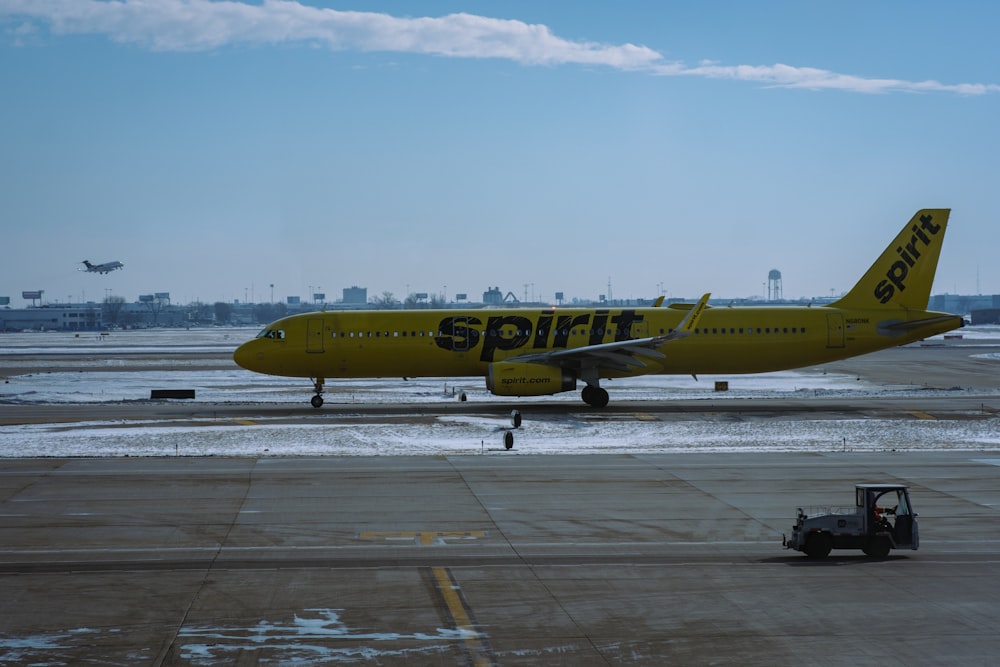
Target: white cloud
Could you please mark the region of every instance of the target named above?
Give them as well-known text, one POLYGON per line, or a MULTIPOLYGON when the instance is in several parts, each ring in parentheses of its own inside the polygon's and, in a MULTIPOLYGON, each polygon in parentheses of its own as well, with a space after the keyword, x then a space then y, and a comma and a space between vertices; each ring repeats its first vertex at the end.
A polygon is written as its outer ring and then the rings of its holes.
POLYGON ((764 83, 778 87, 816 89, 835 89, 848 91, 873 93, 902 91, 919 92, 949 92, 970 95, 978 95, 990 92, 1000 92, 1000 85, 990 84, 945 84, 935 81, 924 81, 918 82, 894 79, 867 78, 808 67, 797 67, 781 64, 766 66, 725 66, 713 63, 703 63, 694 67, 686 67, 682 65, 664 65, 651 68, 658 74, 669 76, 698 76, 708 78, 723 78, 764 83))
POLYGON ((261 5, 227 0, 0 0, 0 17, 47 23, 54 34, 102 34, 117 42, 134 44, 157 51, 203 51, 241 44, 316 43, 331 49, 427 54, 459 58, 500 58, 527 65, 583 64, 669 76, 693 76, 757 82, 776 87, 843 90, 857 92, 929 91, 976 95, 1000 91, 1000 84, 943 84, 936 81, 912 81, 860 77, 820 69, 779 64, 765 66, 667 63, 656 50, 631 44, 614 45, 567 40, 554 35, 547 26, 461 13, 438 17, 400 18, 381 13, 348 11, 311 7, 292 0, 265 0, 261 5))

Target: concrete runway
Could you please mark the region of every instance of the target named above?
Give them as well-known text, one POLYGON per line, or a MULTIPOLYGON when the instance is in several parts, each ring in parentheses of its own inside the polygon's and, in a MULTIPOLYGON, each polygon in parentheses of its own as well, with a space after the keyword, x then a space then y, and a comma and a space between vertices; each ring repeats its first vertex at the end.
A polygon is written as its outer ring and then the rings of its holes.
POLYGON ((1000 455, 942 453, 693 455, 400 457, 295 459, 132 459, 4 460, 0 478, 0 620, 0 665, 332 665, 336 664, 575 665, 711 664, 716 665, 995 664, 1000 651, 1000 578, 1000 455), (877 562, 846 550, 818 563, 780 547, 798 505, 851 505, 856 481, 908 482, 921 527, 922 547, 877 562))
MULTIPOLYGON (((0 665, 661 665, 881 665, 998 664, 1000 611, 1000 451, 751 453, 747 454, 507 455, 421 457, 0 459, 0 665), (799 506, 852 504, 855 482, 908 482, 921 529, 921 548, 878 561, 847 550, 818 563, 780 546, 799 506)), ((970 356, 970 349, 910 347, 829 366, 870 379, 983 389, 933 397, 644 403, 610 405, 609 414, 655 413, 660 420, 714 418, 728 410, 787 420, 791 430, 798 416, 966 419, 995 420, 999 409, 997 364, 970 356)), ((85 405, 0 405, 0 425, 155 418, 176 423, 219 412, 230 418, 262 416, 294 423, 337 412, 335 407, 142 403, 85 405)), ((356 418, 376 420, 400 413, 400 406, 350 407, 356 418)), ((550 406, 541 400, 524 406, 525 417, 553 410, 590 411, 587 407, 550 406)), ((439 410, 483 412, 491 406, 454 403, 439 410)))

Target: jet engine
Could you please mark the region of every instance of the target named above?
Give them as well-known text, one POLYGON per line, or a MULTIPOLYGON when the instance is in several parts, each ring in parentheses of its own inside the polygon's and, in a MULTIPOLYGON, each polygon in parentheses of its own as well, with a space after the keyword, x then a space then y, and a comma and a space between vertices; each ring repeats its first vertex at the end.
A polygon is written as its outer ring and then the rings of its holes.
POLYGON ((486 381, 487 389, 496 396, 540 396, 575 390, 577 378, 572 372, 557 367, 531 363, 517 362, 497 362, 489 365, 486 381))

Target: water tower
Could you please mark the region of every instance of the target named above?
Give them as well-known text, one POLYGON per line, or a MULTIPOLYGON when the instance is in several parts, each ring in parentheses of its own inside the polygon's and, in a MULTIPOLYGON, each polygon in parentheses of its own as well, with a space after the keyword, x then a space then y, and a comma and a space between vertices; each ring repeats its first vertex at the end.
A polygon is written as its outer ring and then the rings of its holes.
POLYGON ((783 299, 782 290, 782 283, 781 272, 776 269, 772 269, 768 275, 768 301, 780 301, 783 299))

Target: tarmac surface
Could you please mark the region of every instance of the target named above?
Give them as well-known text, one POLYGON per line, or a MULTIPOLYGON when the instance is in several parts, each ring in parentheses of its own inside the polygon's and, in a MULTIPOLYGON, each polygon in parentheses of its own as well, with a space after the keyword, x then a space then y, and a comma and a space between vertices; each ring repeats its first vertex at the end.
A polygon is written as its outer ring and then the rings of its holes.
POLYGON ((505 665, 844 665, 997 664, 1000 599, 1000 455, 949 453, 419 457, 6 460, 0 473, 0 620, 0 665, 333 665, 346 664, 505 665), (855 551, 836 551, 825 561, 813 561, 780 545, 798 506, 852 504, 854 482, 908 482, 921 527, 921 548, 874 561, 855 551))
MULTIPOLYGON (((15 665, 801 665, 876 665, 998 664, 1000 608, 1000 450, 920 452, 642 453, 608 455, 484 455, 308 457, 0 458, 0 666, 15 665), (798 507, 851 505, 857 482, 906 482, 920 524, 921 548, 871 560, 857 551, 837 551, 821 562, 781 548, 798 507)), ((829 366, 872 379, 974 388, 951 397, 744 401, 643 404, 641 410, 664 419, 723 409, 781 413, 793 430, 798 416, 857 414, 912 420, 916 411, 936 418, 997 420, 998 367, 953 346, 916 353, 909 347, 829 366)), ((221 409, 234 419, 262 415, 294 422, 318 418, 312 408, 284 405, 164 404, 0 405, 0 424, 154 417, 178 423, 221 409)), ((377 420, 406 409, 399 405, 350 410, 360 420, 377 420)), ((453 404, 440 409, 483 411, 492 406, 453 404)), ((611 404, 619 416, 633 414, 637 406, 611 404)), ((550 410, 540 401, 526 405, 526 412, 550 410)))

